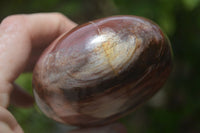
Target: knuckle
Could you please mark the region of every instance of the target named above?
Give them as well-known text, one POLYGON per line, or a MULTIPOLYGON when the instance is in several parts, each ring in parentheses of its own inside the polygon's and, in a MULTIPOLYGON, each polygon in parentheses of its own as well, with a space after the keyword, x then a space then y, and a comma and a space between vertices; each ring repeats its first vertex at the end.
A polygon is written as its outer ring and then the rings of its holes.
POLYGON ((54 12, 53 14, 59 18, 65 18, 65 15, 59 12, 54 12))
POLYGON ((62 13, 56 12, 52 13, 54 14, 58 21, 63 22, 65 22, 72 21, 62 13))
POLYGON ((53 13, 59 22, 65 22, 70 20, 63 14, 58 12, 57 12, 55 12, 53 13))
POLYGON ((57 12, 56 12, 54 13, 56 17, 59 24, 59 28, 58 28, 60 33, 58 34, 61 34, 68 31, 74 27, 78 25, 75 23, 66 16, 64 14, 57 12))
POLYGON ((25 25, 24 26, 26 18, 25 15, 12 15, 10 16, 9 16, 3 19, 3 20, 0 25, 1 30, 3 30, 7 32, 12 32, 18 30, 20 28, 24 27, 25 25))

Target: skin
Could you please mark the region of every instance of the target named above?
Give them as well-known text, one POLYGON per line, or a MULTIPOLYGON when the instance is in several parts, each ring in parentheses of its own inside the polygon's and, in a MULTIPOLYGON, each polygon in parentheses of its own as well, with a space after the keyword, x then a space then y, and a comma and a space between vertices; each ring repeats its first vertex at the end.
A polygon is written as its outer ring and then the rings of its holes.
MULTIPOLYGON (((73 22, 60 13, 36 13, 38 14, 20 15, 14 15, 6 17, 0 24, 0 86, 0 132, 7 133, 23 133, 22 129, 13 116, 6 108, 8 107, 9 103, 23 107, 30 107, 34 102, 33 98, 26 93, 18 86, 14 82, 19 75, 24 72, 31 72, 36 62, 44 49, 54 40, 61 34, 70 30, 78 24, 73 22)), ((100 127, 96 127, 84 129, 78 129, 70 132, 73 133, 98 133, 116 133, 126 133, 126 130, 123 125, 116 123, 100 127)))

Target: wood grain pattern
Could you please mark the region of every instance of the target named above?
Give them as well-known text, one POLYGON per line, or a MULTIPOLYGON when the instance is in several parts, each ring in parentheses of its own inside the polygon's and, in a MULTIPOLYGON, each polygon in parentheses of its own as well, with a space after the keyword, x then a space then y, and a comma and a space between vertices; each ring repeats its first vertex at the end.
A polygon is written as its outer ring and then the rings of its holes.
POLYGON ((48 116, 60 122, 73 125, 82 126, 89 126, 100 125, 111 122, 132 111, 151 97, 160 89, 165 82, 172 68, 172 55, 169 41, 157 25, 150 21, 144 18, 135 16, 114 16, 89 22, 75 28, 68 33, 66 33, 53 42, 45 51, 35 67, 33 77, 34 94, 35 94, 36 101, 43 112, 48 116))

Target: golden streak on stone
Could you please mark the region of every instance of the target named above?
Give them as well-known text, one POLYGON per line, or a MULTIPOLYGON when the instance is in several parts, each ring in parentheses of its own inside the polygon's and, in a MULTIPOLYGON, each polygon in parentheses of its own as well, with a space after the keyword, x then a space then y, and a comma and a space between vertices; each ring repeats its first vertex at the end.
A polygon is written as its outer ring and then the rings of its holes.
POLYGON ((113 61, 114 59, 117 55, 117 54, 118 53, 114 52, 114 48, 113 48, 115 44, 112 42, 112 43, 109 41, 107 41, 103 43, 102 46, 103 49, 106 56, 106 58, 108 62, 109 65, 113 71, 116 77, 119 73, 119 71, 113 67, 112 63, 112 59, 113 61))

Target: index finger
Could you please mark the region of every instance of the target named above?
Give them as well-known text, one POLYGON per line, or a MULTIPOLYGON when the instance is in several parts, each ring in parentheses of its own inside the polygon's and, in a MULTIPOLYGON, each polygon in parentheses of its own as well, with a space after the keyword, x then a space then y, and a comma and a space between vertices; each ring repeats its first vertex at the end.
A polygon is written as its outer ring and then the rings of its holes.
POLYGON ((67 18, 62 15, 58 13, 38 13, 40 14, 20 15, 16 15, 10 16, 4 19, 1 24, 0 27, 0 83, 0 94, 7 93, 11 91, 12 87, 12 83, 19 75, 25 68, 25 67, 29 61, 32 52, 35 47, 44 48, 52 41, 58 36, 62 33, 68 31, 77 25, 67 18))

